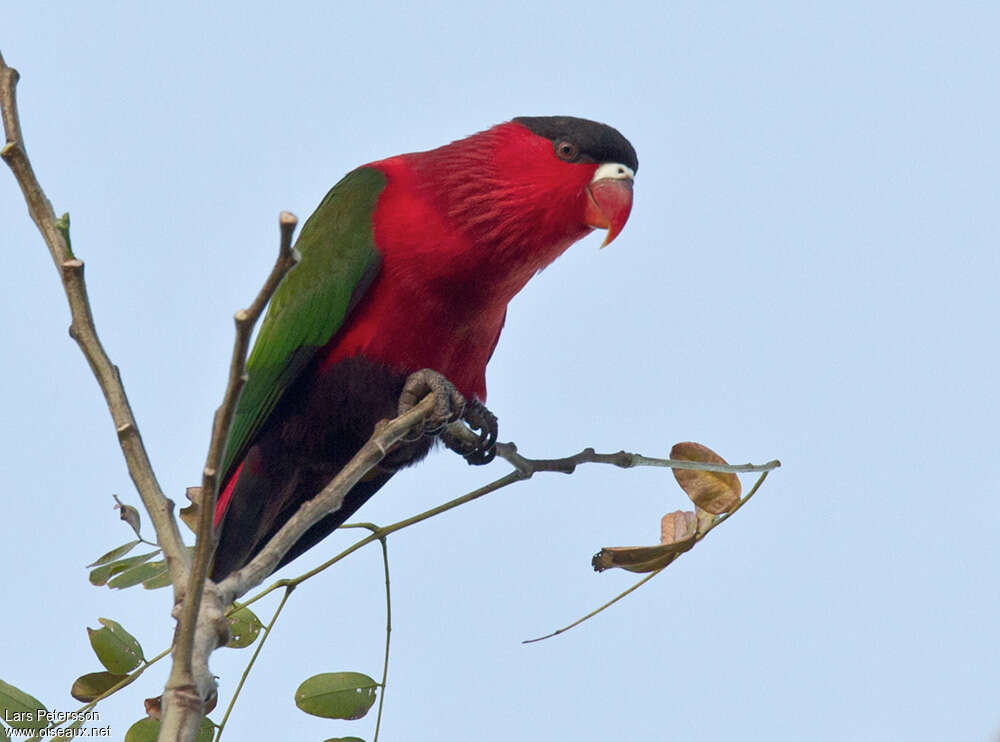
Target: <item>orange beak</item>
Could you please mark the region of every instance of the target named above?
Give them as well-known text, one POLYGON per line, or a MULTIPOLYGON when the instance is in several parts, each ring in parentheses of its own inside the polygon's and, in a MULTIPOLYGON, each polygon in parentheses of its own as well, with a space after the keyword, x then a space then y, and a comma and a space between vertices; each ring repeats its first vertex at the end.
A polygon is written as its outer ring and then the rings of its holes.
POLYGON ((631 178, 616 178, 606 177, 590 183, 587 187, 588 197, 583 218, 587 225, 595 228, 608 230, 606 237, 601 246, 602 248, 614 240, 625 226, 631 210, 633 195, 633 182, 631 178))

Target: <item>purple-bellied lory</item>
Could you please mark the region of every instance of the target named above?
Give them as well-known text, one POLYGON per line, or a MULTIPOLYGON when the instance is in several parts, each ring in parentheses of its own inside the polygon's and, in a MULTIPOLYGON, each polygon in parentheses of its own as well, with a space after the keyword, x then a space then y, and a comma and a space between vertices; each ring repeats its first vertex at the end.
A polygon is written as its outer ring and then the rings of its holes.
POLYGON ((618 235, 630 214, 637 159, 633 146, 615 129, 583 118, 521 117, 436 149, 384 159, 355 169, 334 186, 304 226, 296 244, 302 260, 283 279, 270 304, 247 364, 248 376, 230 432, 223 463, 224 477, 214 520, 221 530, 212 575, 217 580, 248 562, 305 501, 317 494, 370 437, 377 422, 412 407, 426 392, 435 394, 435 412, 424 436, 399 446, 348 493, 341 508, 312 527, 284 558, 284 563, 305 551, 345 521, 401 467, 424 457, 442 423, 460 416, 484 432, 480 449, 463 451, 473 463, 489 460, 496 433, 496 420, 482 405, 486 398, 485 369, 503 327, 508 303, 529 279, 592 229, 607 229, 605 245, 618 235))

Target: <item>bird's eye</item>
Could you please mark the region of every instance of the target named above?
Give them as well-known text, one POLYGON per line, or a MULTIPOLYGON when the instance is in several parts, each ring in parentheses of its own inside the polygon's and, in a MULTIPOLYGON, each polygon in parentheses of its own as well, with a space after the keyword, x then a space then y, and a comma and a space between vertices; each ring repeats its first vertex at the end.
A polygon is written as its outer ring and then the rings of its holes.
POLYGON ((561 140, 555 144, 555 152, 560 159, 567 161, 572 161, 578 156, 578 148, 572 143, 566 140, 561 140))

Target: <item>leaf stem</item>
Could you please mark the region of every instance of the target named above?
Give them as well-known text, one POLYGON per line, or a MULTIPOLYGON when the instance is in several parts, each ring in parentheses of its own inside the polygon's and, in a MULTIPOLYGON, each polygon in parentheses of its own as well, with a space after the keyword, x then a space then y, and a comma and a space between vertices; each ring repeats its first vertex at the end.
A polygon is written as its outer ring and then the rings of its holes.
POLYGON ((725 521, 743 506, 758 490, 768 475, 771 469, 765 469, 749 492, 728 512, 715 518, 709 526, 694 536, 694 543, 686 550, 678 553, 666 564, 652 572, 604 604, 582 617, 564 627, 550 633, 546 635, 522 641, 523 644, 533 643, 554 637, 570 630, 600 613, 658 575, 675 561, 682 553, 689 553, 694 546, 716 527, 725 521))
POLYGON ((270 632, 287 601, 294 589, 295 585, 288 585, 283 596, 265 629, 263 635, 257 645, 237 685, 232 697, 220 722, 217 727, 215 742, 219 741, 224 728, 251 670, 255 663, 270 632))
POLYGON ((379 538, 382 551, 385 577, 386 597, 386 638, 382 679, 381 684, 382 689, 379 698, 379 703, 376 721, 376 727, 373 742, 378 742, 386 689, 390 644, 391 626, 390 574, 388 561, 387 542, 385 536, 379 538))

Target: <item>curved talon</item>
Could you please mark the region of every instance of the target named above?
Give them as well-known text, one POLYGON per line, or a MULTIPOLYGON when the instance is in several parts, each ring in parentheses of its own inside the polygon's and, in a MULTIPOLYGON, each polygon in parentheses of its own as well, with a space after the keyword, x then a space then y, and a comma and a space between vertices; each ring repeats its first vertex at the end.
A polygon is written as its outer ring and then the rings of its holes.
POLYGON ((496 450, 495 446, 485 450, 477 450, 465 456, 464 457, 470 465, 484 465, 492 462, 496 455, 496 450))
POLYGON ((398 414, 402 415, 417 405, 422 398, 428 394, 434 394, 435 404, 433 412, 426 418, 422 429, 404 439, 411 442, 427 435, 439 435, 449 423, 462 418, 466 409, 466 400, 448 379, 438 372, 430 369, 423 369, 408 376, 398 401, 398 414))
POLYGON ((447 447, 463 456, 470 465, 482 465, 490 463, 496 457, 496 445, 498 433, 498 422, 496 416, 478 400, 473 400, 466 405, 462 419, 474 430, 479 431, 478 442, 472 446, 445 433, 441 434, 441 439, 447 447))
POLYGON ((487 407, 477 400, 473 400, 471 404, 467 406, 463 417, 473 428, 480 430, 480 447, 484 449, 493 448, 497 442, 498 432, 498 419, 487 407))

